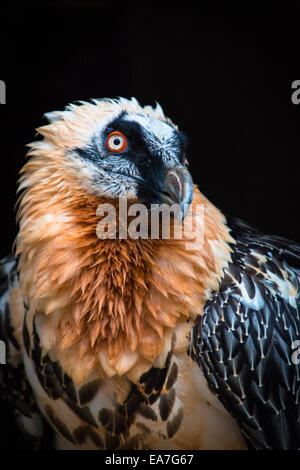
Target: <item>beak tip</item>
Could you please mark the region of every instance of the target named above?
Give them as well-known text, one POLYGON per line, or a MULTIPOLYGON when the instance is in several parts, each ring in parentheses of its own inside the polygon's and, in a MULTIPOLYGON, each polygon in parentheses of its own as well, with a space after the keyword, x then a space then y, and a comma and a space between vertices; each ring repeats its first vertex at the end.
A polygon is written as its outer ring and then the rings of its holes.
POLYGON ((167 174, 164 188, 164 192, 168 194, 173 203, 179 204, 181 209, 181 221, 184 219, 191 203, 193 198, 193 181, 191 176, 188 170, 184 167, 177 167, 170 170, 167 174))

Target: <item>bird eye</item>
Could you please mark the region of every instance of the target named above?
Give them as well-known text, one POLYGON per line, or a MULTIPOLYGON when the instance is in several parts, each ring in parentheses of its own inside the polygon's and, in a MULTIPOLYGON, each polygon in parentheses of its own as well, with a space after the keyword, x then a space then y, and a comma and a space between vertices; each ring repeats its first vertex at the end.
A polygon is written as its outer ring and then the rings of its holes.
POLYGON ((106 139, 105 144, 106 148, 110 151, 115 153, 124 151, 127 147, 127 140, 124 134, 119 131, 114 131, 109 134, 106 139))

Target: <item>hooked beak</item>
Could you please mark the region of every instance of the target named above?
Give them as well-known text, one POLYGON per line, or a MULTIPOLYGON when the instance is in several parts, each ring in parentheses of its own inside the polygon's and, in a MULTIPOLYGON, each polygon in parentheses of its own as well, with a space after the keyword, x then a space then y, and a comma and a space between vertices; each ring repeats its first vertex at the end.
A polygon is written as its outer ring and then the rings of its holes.
POLYGON ((163 201, 169 205, 179 204, 181 209, 181 221, 183 220, 188 210, 193 197, 193 181, 191 176, 188 170, 184 167, 175 167, 175 168, 168 170, 164 184, 162 190, 162 197, 163 201))

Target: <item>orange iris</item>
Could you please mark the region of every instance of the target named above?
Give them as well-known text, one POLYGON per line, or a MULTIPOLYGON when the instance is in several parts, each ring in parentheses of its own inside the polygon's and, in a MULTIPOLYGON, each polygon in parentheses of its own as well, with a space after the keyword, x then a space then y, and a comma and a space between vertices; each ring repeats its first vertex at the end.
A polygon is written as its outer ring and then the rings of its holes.
POLYGON ((127 140, 125 136, 122 132, 118 131, 112 131, 107 137, 105 143, 107 149, 111 152, 118 153, 124 151, 127 147, 127 140))

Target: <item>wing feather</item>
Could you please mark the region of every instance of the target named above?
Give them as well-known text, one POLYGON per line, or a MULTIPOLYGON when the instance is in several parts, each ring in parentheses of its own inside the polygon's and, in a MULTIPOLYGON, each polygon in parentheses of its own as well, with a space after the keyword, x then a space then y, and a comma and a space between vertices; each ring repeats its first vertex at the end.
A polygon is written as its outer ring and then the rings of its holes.
POLYGON ((22 347, 17 338, 13 325, 9 303, 11 290, 18 286, 17 260, 11 255, 0 261, 0 339, 5 345, 5 359, 4 363, 0 365, 0 411, 2 416, 6 416, 6 428, 11 430, 11 434, 7 431, 1 440, 1 445, 10 446, 13 441, 13 449, 21 449, 44 448, 45 441, 43 440, 45 427, 42 417, 37 407, 32 389, 26 377, 24 369, 22 353, 22 347))
POLYGON ((295 342, 300 339, 300 247, 293 242, 274 236, 264 236, 241 221, 231 221, 232 234, 237 243, 232 246, 233 252, 232 261, 225 270, 223 281, 218 292, 214 292, 204 308, 203 317, 197 320, 193 333, 194 346, 192 356, 203 370, 210 387, 238 423, 242 432, 256 449, 300 449, 300 443, 300 364, 292 360, 295 342))

